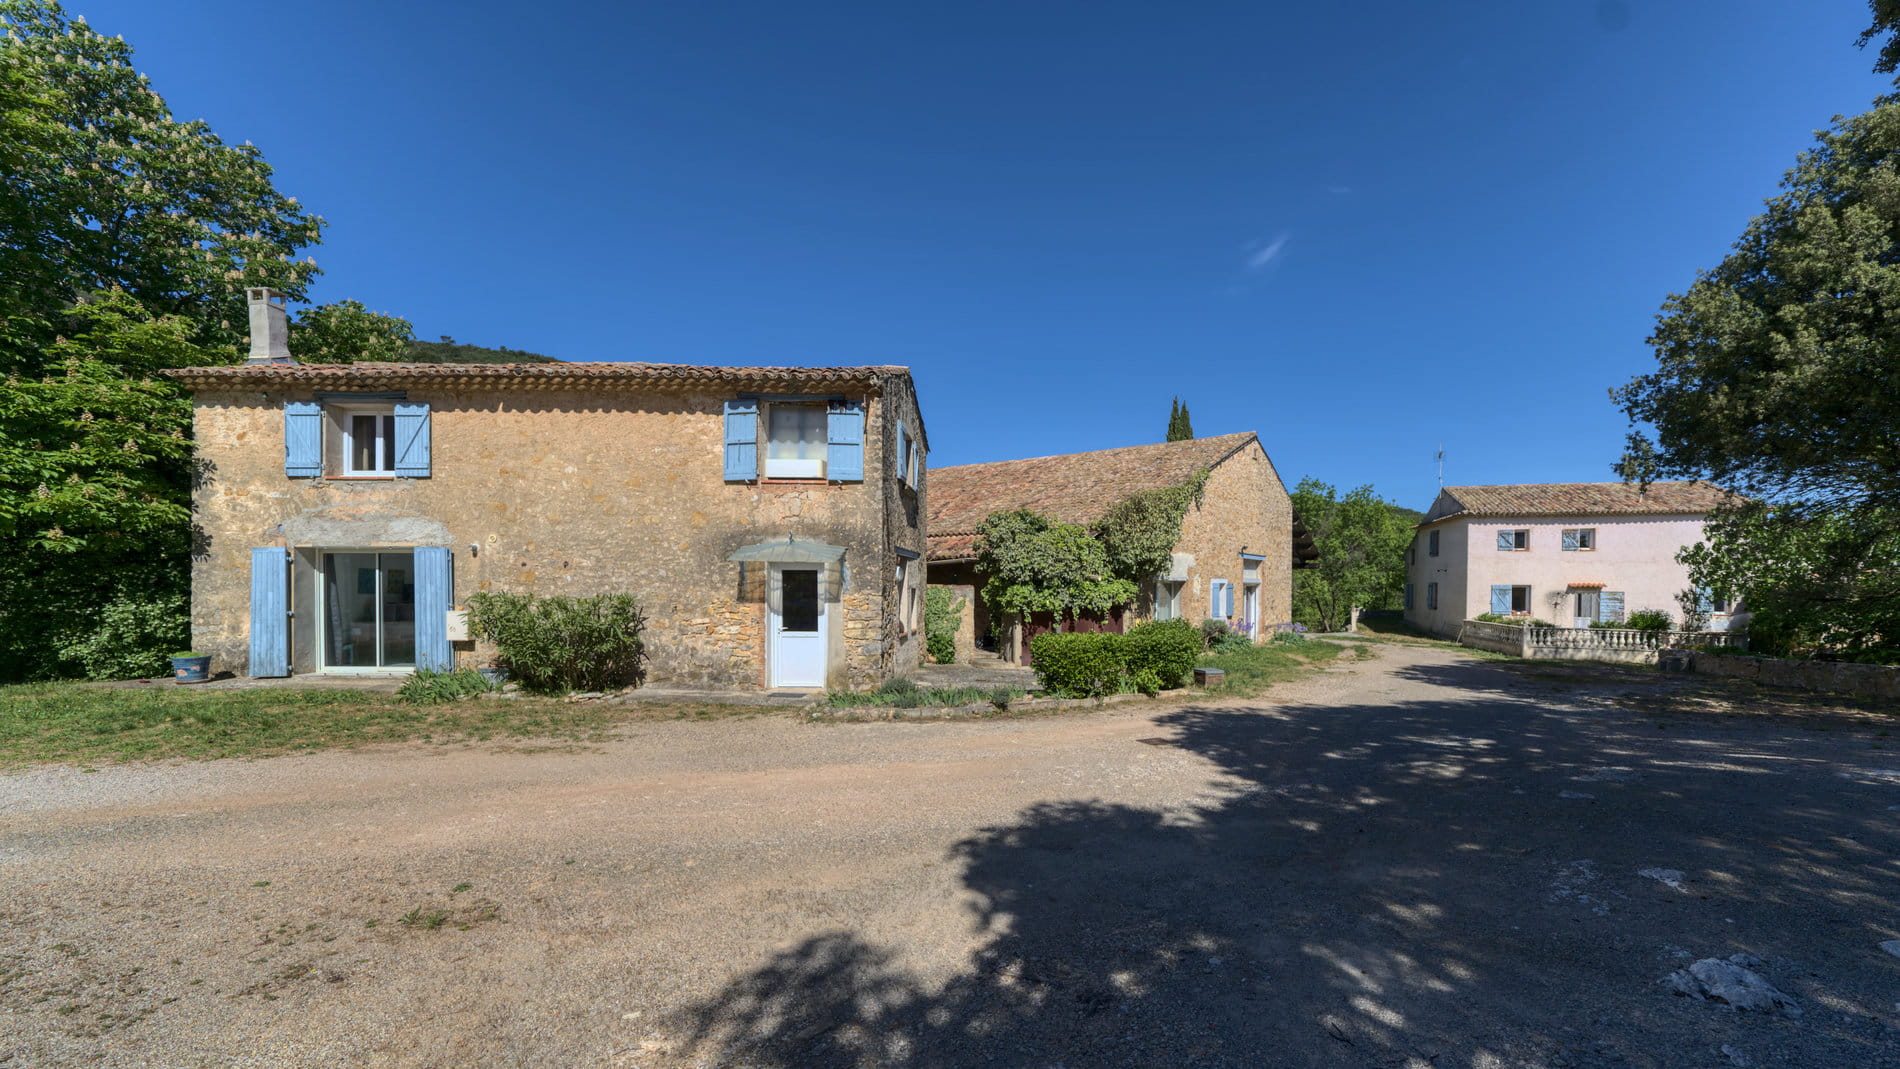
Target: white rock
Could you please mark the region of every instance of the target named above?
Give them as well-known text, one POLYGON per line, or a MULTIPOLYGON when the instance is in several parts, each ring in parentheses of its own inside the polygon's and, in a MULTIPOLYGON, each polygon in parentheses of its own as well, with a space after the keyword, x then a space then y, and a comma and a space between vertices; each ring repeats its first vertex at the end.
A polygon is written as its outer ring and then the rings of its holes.
POLYGON ((1686 893, 1686 889, 1683 884, 1684 873, 1679 870, 1659 868, 1646 868, 1639 871, 1637 875, 1656 880, 1677 891, 1686 893))
POLYGON ((1879 944, 1881 949, 1896 957, 1900 957, 1900 939, 1896 939, 1883 942, 1879 944))
POLYGON ((1676 994, 1720 1002, 1736 1010, 1799 1016, 1802 1012, 1796 1000, 1777 989, 1764 978, 1740 963, 1757 960, 1738 953, 1727 960, 1712 958, 1702 959, 1671 974, 1662 981, 1663 985, 1676 994))

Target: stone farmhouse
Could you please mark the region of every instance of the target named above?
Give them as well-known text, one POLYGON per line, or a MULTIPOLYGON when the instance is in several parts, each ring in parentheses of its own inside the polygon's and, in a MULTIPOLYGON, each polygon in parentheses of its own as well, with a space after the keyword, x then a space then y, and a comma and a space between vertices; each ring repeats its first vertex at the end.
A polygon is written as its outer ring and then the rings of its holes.
MULTIPOLYGON (((1141 619, 1220 619, 1250 628, 1255 634, 1291 618, 1291 571, 1295 562, 1293 519, 1287 491, 1255 433, 1243 433, 1064 455, 939 468, 930 472, 929 582, 980 592, 984 579, 976 567, 976 527, 993 512, 1025 507, 1064 522, 1088 526, 1133 492, 1181 485, 1205 468, 1209 474, 1200 503, 1188 510, 1169 573, 1152 577, 1135 607, 1104 619, 1079 621, 1079 628, 1119 631, 1141 619)), ((995 620, 979 596, 973 596, 975 636, 990 641, 1007 660, 1021 660, 1029 637, 1054 625, 1046 615, 1018 628, 995 620)))
MULTIPOLYGON (((1620 622, 1633 610, 1660 609, 1680 618, 1678 595, 1691 586, 1686 567, 1675 560, 1677 551, 1702 539, 1706 514, 1730 499, 1727 491, 1703 482, 1656 482, 1641 490, 1623 483, 1544 484, 1444 487, 1419 524, 1406 560, 1405 614, 1409 623, 1431 633, 1455 637, 1464 621, 1485 613, 1542 619, 1561 627, 1586 627, 1593 622, 1620 622)), ((1710 629, 1725 630, 1738 622, 1739 607, 1705 594, 1700 608, 1711 614, 1710 629)))
POLYGON ((467 639, 459 608, 477 591, 586 595, 612 591, 636 594, 645 611, 649 683, 720 688, 847 688, 874 685, 920 663, 927 436, 906 367, 736 368, 641 363, 300 365, 288 356, 282 298, 270 290, 251 290, 252 358, 244 365, 172 371, 193 393, 200 482, 194 497, 202 544, 193 566, 192 643, 224 666, 264 677, 301 673, 366 673, 487 664, 495 652, 467 639))

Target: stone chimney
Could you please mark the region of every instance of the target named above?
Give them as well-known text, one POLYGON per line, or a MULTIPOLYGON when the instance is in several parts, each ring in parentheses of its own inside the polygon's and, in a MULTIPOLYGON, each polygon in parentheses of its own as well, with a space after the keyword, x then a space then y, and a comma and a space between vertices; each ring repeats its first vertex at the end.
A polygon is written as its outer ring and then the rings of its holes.
POLYGON ((288 349, 288 330, 287 313, 283 294, 271 288, 248 288, 247 293, 249 313, 250 350, 246 365, 296 364, 288 349))

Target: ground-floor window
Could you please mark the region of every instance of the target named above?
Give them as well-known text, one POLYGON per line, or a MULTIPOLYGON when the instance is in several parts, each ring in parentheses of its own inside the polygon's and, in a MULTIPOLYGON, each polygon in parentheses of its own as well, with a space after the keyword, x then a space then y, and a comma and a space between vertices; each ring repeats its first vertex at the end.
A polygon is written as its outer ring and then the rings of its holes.
POLYGON ((1184 583, 1163 580, 1156 583, 1154 595, 1154 620, 1168 620, 1181 618, 1180 599, 1184 583))
POLYGON ((1511 586, 1511 613, 1527 613, 1531 611, 1531 586, 1511 586))
POLYGON ((415 578, 412 552, 330 552, 322 554, 321 618, 324 668, 379 668, 412 667, 416 664, 415 605, 415 578))
POLYGON ((1428 610, 1436 610, 1438 607, 1438 583, 1432 582, 1427 584, 1426 595, 1426 606, 1428 610))

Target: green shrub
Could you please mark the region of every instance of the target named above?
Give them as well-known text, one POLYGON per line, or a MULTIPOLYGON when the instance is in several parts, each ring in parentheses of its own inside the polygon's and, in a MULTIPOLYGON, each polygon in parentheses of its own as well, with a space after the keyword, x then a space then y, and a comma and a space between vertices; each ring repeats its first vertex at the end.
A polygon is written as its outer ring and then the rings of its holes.
POLYGON ((928 587, 925 592, 925 648, 932 659, 941 664, 954 663, 956 654, 955 635, 965 601, 946 587, 928 587))
POLYGON ((1273 643, 1284 644, 1298 644, 1308 641, 1307 636, 1301 632, 1289 630, 1274 631, 1269 641, 1273 643))
POLYGON ((1227 654, 1244 652, 1253 648, 1255 644, 1248 635, 1230 630, 1227 634, 1220 636, 1214 643, 1210 652, 1214 654, 1227 654))
POLYGON ((397 696, 399 700, 413 704, 434 704, 464 700, 494 689, 489 681, 474 669, 443 671, 424 667, 417 669, 399 688, 397 696))
POLYGON ((1670 631, 1673 625, 1673 617, 1665 610, 1645 609, 1631 612, 1627 615, 1624 626, 1630 629, 1645 631, 1670 631))
POLYGON ((1128 631, 1128 668, 1131 673, 1153 672, 1163 690, 1182 686, 1195 665, 1204 645, 1199 630, 1183 619, 1140 623, 1128 631))
POLYGON ((1163 688, 1161 678, 1154 670, 1146 668, 1132 672, 1129 677, 1129 683, 1137 691, 1150 697, 1156 697, 1163 688))
POLYGON ((895 677, 885 681, 876 689, 875 693, 890 696, 907 695, 920 693, 923 688, 913 680, 902 677, 895 677))
POLYGON ((189 608, 187 596, 180 593, 149 595, 122 593, 105 603, 91 628, 65 639, 56 650, 61 661, 74 665, 85 678, 99 680, 151 677, 170 674, 169 657, 189 640, 189 608))
POLYGON ((497 646, 502 664, 525 689, 544 693, 612 689, 639 682, 644 676, 642 631, 646 622, 632 594, 606 594, 581 598, 480 592, 469 597, 470 623, 475 633, 497 646))
POLYGON ((1126 635, 1110 633, 1045 633, 1035 637, 1030 645, 1033 667, 1044 689, 1063 697, 1095 697, 1120 691, 1127 673, 1130 641, 1126 635))
POLYGON ((1229 633, 1231 629, 1224 619, 1214 618, 1207 618, 1202 620, 1199 628, 1203 641, 1204 648, 1213 648, 1218 641, 1229 633))

